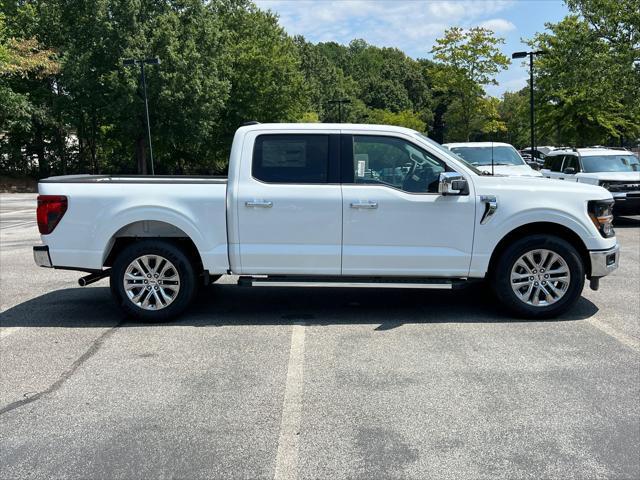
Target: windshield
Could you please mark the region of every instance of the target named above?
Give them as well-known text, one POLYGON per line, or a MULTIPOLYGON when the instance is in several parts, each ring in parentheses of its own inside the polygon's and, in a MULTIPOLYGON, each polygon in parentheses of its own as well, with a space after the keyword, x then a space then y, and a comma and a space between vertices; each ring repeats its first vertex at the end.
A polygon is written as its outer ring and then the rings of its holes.
POLYGON ((458 159, 463 161, 475 174, 479 175, 483 175, 483 172, 479 170, 474 166, 470 164, 463 159, 456 155, 452 153, 452 151, 444 147, 438 143, 428 137, 422 133, 416 132, 417 136, 424 141, 430 145, 436 148, 447 156, 452 157, 452 156, 458 159))
POLYGON ((451 150, 466 162, 474 166, 486 166, 492 164, 492 156, 494 165, 524 165, 524 161, 513 147, 509 146, 481 146, 472 146, 468 147, 452 147, 451 150))
POLYGON ((621 155, 583 156, 582 160, 584 172, 590 173, 599 172, 627 172, 640 171, 640 166, 638 158, 632 154, 619 154, 621 155))

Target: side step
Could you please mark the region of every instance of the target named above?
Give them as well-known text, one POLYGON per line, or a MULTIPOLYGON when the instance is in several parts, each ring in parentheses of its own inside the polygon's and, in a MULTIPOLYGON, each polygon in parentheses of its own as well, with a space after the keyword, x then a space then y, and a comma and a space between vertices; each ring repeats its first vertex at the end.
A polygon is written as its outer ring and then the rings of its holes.
POLYGON ((238 280, 238 285, 252 287, 317 287, 340 288, 403 288, 426 289, 455 289, 466 285, 470 282, 466 278, 458 279, 402 277, 314 277, 292 276, 241 276, 238 280))

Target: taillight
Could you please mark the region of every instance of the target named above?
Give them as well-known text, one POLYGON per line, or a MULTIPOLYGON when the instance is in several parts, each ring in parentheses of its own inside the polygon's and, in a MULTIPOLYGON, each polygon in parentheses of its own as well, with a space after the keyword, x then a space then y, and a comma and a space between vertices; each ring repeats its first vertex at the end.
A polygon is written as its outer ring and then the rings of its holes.
POLYGON ((68 203, 66 196, 54 195, 39 195, 37 201, 37 221, 39 230, 41 234, 50 234, 55 228, 66 212, 68 203))

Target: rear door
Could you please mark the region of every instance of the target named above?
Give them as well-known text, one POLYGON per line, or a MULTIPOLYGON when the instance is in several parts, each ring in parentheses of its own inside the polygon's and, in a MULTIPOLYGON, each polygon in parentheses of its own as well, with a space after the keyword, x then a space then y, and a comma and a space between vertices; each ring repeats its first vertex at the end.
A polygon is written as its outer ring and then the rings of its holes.
POLYGON ((243 153, 243 161, 251 161, 251 168, 242 168, 239 177, 236 205, 238 232, 238 245, 231 247, 240 253, 240 274, 304 274, 337 275, 341 272, 342 198, 339 180, 339 133, 335 131, 322 131, 290 133, 256 131, 248 134, 245 144, 253 147, 252 151, 243 153))

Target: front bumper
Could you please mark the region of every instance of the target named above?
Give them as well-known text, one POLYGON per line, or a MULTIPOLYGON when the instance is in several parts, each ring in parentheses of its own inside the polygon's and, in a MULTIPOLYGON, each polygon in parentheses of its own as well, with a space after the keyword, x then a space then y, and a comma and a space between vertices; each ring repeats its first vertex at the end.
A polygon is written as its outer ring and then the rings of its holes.
POLYGON ((611 273, 619 267, 619 245, 616 244, 615 246, 607 250, 603 250, 591 251, 589 252, 591 264, 591 278, 598 278, 603 277, 611 273))
POLYGON ((49 249, 48 246, 34 246, 33 249, 34 260, 36 264, 41 267, 51 268, 53 267, 49 253, 49 249))

